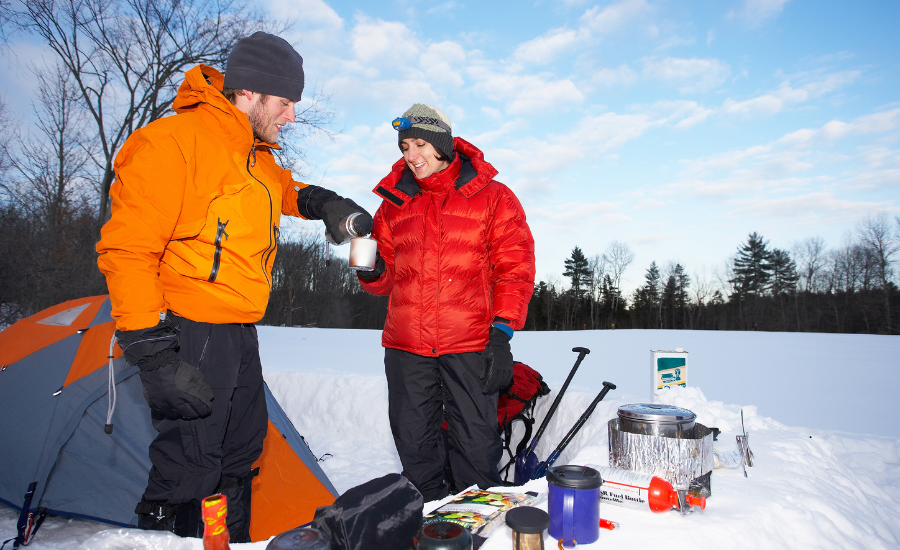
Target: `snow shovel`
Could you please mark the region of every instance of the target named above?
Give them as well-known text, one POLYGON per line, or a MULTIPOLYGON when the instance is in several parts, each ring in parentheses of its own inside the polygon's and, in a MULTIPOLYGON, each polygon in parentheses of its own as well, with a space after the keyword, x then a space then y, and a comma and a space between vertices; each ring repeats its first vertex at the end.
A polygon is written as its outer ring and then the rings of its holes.
POLYGON ((600 392, 552 453, 547 460, 538 464, 533 473, 531 479, 536 479, 544 477, 549 469, 581 428, 587 421, 596 407, 603 399, 610 390, 616 389, 616 385, 612 383, 604 381, 603 384, 604 388, 600 392))
POLYGON ((521 485, 531 479, 535 469, 538 465, 539 461, 537 456, 534 452, 538 443, 552 416, 560 403, 561 399, 578 368, 586 355, 590 353, 589 349, 581 347, 576 347, 571 350, 579 354, 577 359, 573 367, 570 371, 562 387, 553 402, 537 432, 527 447, 517 454, 515 462, 514 481, 515 485, 521 485))

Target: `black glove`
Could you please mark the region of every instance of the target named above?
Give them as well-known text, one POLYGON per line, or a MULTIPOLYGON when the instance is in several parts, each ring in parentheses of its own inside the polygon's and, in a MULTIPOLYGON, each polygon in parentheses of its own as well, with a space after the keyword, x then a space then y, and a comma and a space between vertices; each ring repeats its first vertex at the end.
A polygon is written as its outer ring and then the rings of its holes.
POLYGON ((340 229, 340 223, 346 218, 355 213, 361 214, 353 219, 353 229, 359 235, 364 235, 372 232, 374 224, 372 216, 364 209, 351 200, 346 198, 341 198, 325 203, 322 207, 322 218, 326 227, 326 232, 336 244, 342 244, 344 237, 343 233, 340 229))
POLYGON ((374 268, 368 271, 362 270, 357 270, 356 273, 362 279, 369 281, 379 278, 385 272, 385 263, 379 252, 376 250, 376 260, 374 268))
POLYGON ((308 185, 298 191, 297 203, 299 212, 304 218, 311 220, 323 220, 325 224, 327 233, 333 241, 340 245, 343 241, 343 235, 339 228, 340 222, 348 216, 356 212, 362 214, 354 219, 353 228, 359 236, 371 233, 374 223, 372 217, 368 212, 349 199, 343 198, 333 191, 314 185, 308 185))
POLYGON ((489 394, 494 393, 509 386, 512 382, 513 374, 513 358, 510 346, 511 337, 504 331, 492 326, 490 330, 489 341, 482 355, 482 362, 483 370, 480 377, 484 382, 483 394, 489 394))
POLYGON ((207 416, 211 413, 211 404, 213 393, 201 372, 196 368, 181 360, 177 332, 175 328, 168 320, 164 320, 154 327, 136 331, 120 331, 116 333, 127 362, 139 368, 145 398, 151 410, 171 419, 181 418, 189 420, 207 416))

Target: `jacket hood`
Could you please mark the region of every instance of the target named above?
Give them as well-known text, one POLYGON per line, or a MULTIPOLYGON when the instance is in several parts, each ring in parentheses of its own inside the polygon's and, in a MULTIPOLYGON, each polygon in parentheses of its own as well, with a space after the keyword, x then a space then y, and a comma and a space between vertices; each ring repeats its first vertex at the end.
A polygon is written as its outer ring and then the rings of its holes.
POLYGON ((200 64, 187 71, 184 80, 179 87, 176 97, 173 103, 173 109, 179 114, 202 110, 213 115, 226 133, 236 139, 241 140, 249 139, 251 144, 263 145, 273 148, 279 148, 277 144, 266 143, 255 139, 247 115, 232 104, 222 93, 224 82, 224 76, 217 70, 209 66, 200 64))
MULTIPOLYGON (((498 172, 491 164, 484 160, 484 156, 481 150, 459 137, 454 137, 454 149, 460 161, 459 175, 454 187, 469 199, 494 179, 498 172)), ((373 191, 378 196, 402 208, 404 204, 421 190, 420 184, 406 164, 405 160, 401 157, 392 167, 391 173, 381 180, 373 191)))

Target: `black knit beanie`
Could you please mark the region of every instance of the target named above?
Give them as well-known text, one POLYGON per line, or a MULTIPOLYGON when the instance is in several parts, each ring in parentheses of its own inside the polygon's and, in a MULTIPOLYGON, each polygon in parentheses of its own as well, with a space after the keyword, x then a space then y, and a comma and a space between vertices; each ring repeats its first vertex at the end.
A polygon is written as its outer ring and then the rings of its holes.
POLYGON ((412 126, 398 133, 398 145, 406 138, 422 139, 431 144, 445 159, 453 160, 453 145, 452 128, 449 118, 441 109, 424 104, 416 103, 405 112, 401 118, 411 119, 412 126), (426 118, 441 122, 446 125, 447 129, 425 122, 413 122, 414 118, 426 118))
POLYGON ((260 31, 248 37, 239 40, 227 59, 224 81, 224 88, 243 89, 296 101, 300 100, 304 85, 303 59, 286 40, 273 35, 260 31))

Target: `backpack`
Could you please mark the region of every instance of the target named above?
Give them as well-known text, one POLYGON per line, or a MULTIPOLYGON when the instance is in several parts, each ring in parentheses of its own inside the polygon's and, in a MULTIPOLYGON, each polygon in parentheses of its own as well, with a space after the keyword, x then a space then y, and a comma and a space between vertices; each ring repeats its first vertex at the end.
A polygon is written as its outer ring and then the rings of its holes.
POLYGON ((510 469, 515 462, 515 457, 521 452, 530 441, 534 422, 534 410, 538 398, 548 394, 551 390, 544 381, 540 373, 523 363, 516 361, 513 365, 513 380, 512 385, 501 392, 498 403, 498 431, 501 435, 504 451, 510 458, 500 469, 500 474, 507 483, 510 469), (525 433, 516 446, 514 453, 512 449, 512 434, 513 424, 515 420, 520 420, 524 423, 525 433))

